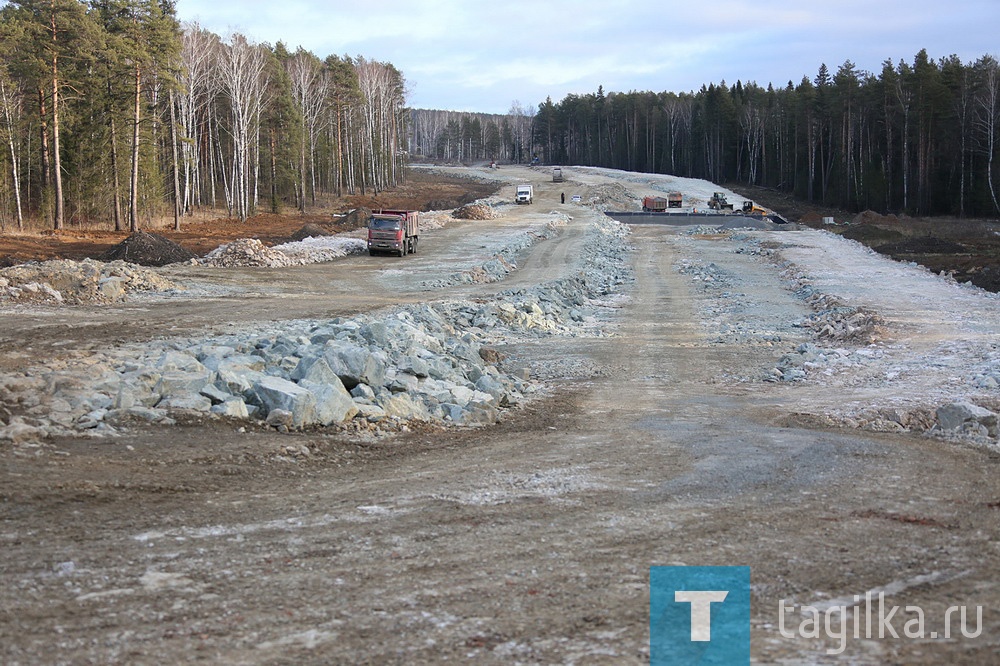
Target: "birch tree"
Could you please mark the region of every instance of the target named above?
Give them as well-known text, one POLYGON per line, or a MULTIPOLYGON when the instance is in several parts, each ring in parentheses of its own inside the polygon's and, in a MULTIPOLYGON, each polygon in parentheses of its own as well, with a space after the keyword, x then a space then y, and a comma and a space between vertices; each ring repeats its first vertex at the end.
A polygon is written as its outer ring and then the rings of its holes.
POLYGON ((1000 214, 1000 208, 994 174, 994 165, 998 140, 998 124, 1000 124, 1000 64, 990 55, 978 60, 975 64, 975 69, 979 79, 979 90, 976 100, 975 118, 974 122, 978 133, 980 150, 985 157, 985 176, 994 210, 1000 214))
POLYGON ((232 142, 232 150, 229 167, 229 188, 228 197, 231 209, 241 221, 246 221, 253 211, 256 202, 257 182, 257 166, 256 162, 261 116, 264 105, 267 86, 266 66, 267 57, 262 46, 253 43, 241 34, 233 34, 218 58, 216 72, 217 78, 229 101, 229 131, 232 142))

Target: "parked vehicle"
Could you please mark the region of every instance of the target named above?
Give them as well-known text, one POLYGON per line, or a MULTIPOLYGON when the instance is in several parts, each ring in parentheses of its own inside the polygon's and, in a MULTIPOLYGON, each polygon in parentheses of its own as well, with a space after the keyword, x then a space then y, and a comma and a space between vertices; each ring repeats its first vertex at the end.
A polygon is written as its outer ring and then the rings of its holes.
POLYGON ((682 193, 678 192, 673 192, 668 195, 668 208, 682 208, 683 198, 682 193))
POLYGON ((416 253, 419 239, 419 223, 417 211, 394 210, 379 210, 373 212, 368 225, 368 238, 367 243, 370 255, 374 255, 378 253, 395 253, 402 257, 409 253, 416 253))
POLYGON ((553 182, 563 182, 564 178, 560 167, 554 167, 552 177, 553 182))
POLYGON ((515 200, 517 204, 531 204, 533 201, 533 189, 532 185, 518 185, 517 187, 515 200))
POLYGON ((661 197, 652 197, 648 196, 643 199, 642 208, 644 212, 665 212, 668 206, 668 199, 661 197))

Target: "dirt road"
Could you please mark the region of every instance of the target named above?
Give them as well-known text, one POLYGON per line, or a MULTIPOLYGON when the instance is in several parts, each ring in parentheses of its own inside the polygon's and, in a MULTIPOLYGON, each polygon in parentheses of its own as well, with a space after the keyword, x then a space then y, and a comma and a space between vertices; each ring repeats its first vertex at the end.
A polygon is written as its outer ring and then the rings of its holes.
MULTIPOLYGON (((802 427, 821 409, 822 384, 801 383, 811 417, 800 419, 795 386, 758 380, 777 359, 811 337, 794 323, 811 312, 771 265, 739 251, 727 238, 692 237, 677 229, 648 225, 632 232, 634 280, 607 337, 543 338, 501 350, 553 379, 547 393, 493 427, 471 430, 416 425, 400 435, 371 439, 317 432, 289 434, 194 418, 171 427, 136 427, 113 441, 61 440, 34 451, 0 448, 0 659, 5 663, 203 663, 344 664, 526 663, 639 664, 648 662, 649 567, 653 565, 748 565, 752 567, 752 651, 758 663, 990 663, 997 655, 1000 620, 997 453, 913 435, 802 427), (984 612, 980 637, 848 639, 841 654, 836 637, 782 637, 779 605, 816 606, 875 590, 901 609, 894 623, 897 634, 920 606, 930 634, 951 605, 982 605, 984 612), (694 256, 737 278, 740 311, 725 310, 727 295, 677 268, 694 256), (720 320, 737 321, 754 335, 721 335, 720 320)), ((474 224, 449 226, 407 260, 407 276, 392 272, 397 266, 360 258, 273 275, 260 270, 196 276, 231 291, 208 300, 182 298, 109 310, 76 308, 59 315, 65 326, 52 333, 29 312, 4 322, 4 353, 31 339, 31 359, 87 340, 95 345, 262 321, 343 314, 396 301, 475 296, 547 280, 573 271, 592 210, 577 206, 562 233, 527 250, 514 273, 504 282, 428 291, 418 285, 477 257, 474 224)), ((534 206, 515 209, 503 224, 507 232, 534 228, 557 203, 560 190, 527 169, 508 178, 533 178, 540 188, 534 206)), ((562 191, 587 190, 569 171, 562 191)), ((785 626, 798 627, 803 615, 789 612, 785 626)))

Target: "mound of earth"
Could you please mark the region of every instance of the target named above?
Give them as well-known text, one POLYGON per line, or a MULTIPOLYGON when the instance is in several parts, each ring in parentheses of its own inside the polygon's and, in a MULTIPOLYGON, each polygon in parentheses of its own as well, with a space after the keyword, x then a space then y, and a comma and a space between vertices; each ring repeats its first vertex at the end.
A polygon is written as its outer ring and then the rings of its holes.
POLYGON ((457 219, 472 220, 488 220, 495 219, 500 216, 493 208, 487 205, 479 204, 469 204, 456 209, 451 215, 457 219))
POLYGON ((337 226, 338 231, 358 229, 367 227, 370 218, 372 213, 371 209, 362 206, 352 210, 334 221, 337 226))
POLYGON ((303 226, 289 237, 289 242, 297 242, 312 237, 320 237, 333 235, 331 232, 316 224, 309 223, 303 226))
POLYGON ((891 241, 904 238, 905 236, 902 232, 892 229, 887 229, 882 227, 866 225, 849 226, 841 235, 846 238, 862 242, 881 241, 891 241))
POLYGON ((957 243, 934 237, 919 237, 882 245, 874 248, 877 252, 890 255, 917 254, 959 254, 967 251, 965 247, 957 243))
POLYGON ((100 260, 107 262, 119 260, 135 264, 158 267, 170 264, 188 261, 197 257, 197 255, 171 240, 159 235, 138 230, 100 256, 100 260))
POLYGON ((851 223, 855 225, 868 225, 891 224, 897 224, 900 220, 895 214, 883 215, 871 210, 865 210, 855 216, 851 223))

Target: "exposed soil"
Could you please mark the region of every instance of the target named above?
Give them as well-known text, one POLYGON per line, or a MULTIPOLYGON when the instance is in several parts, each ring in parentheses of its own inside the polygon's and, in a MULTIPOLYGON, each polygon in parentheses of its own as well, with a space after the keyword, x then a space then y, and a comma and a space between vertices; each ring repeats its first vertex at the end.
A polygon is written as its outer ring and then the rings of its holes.
POLYGON ((860 242, 896 260, 920 264, 936 272, 951 273, 959 282, 970 282, 991 292, 1000 292, 1000 222, 994 220, 966 219, 949 217, 913 218, 905 216, 883 215, 870 211, 854 214, 836 208, 810 204, 769 188, 730 184, 733 190, 756 201, 789 219, 814 228, 823 228, 860 242), (833 226, 823 224, 823 217, 833 217, 837 224, 833 226))
MULTIPOLYGON (((240 238, 257 238, 268 246, 298 239, 297 235, 304 225, 314 225, 331 233, 353 229, 364 223, 349 213, 359 208, 374 209, 380 208, 422 210, 454 208, 492 194, 497 186, 477 181, 418 171, 409 171, 405 182, 393 190, 372 194, 360 194, 323 200, 303 214, 293 210, 278 214, 262 213, 242 222, 222 215, 200 214, 197 219, 183 218, 181 231, 173 231, 171 220, 161 221, 148 230, 178 244, 195 255, 202 256, 221 245, 240 238)), ((19 234, 0 234, 0 268, 30 260, 99 258, 125 240, 131 234, 110 230, 69 228, 58 231, 44 230, 19 234)))
MULTIPOLYGON (((752 567, 751 647, 756 663, 979 664, 995 662, 1000 624, 1000 552, 997 548, 998 452, 905 432, 839 427, 868 407, 900 419, 917 393, 943 400, 962 390, 971 362, 994 368, 998 316, 994 297, 861 250, 852 243, 811 231, 756 232, 760 248, 726 234, 688 234, 648 224, 633 229, 632 282, 607 307, 616 311, 605 333, 568 338, 549 334, 496 346, 499 353, 547 381, 543 395, 482 430, 416 424, 384 436, 334 429, 280 433, 259 423, 187 415, 171 427, 136 424, 105 440, 81 435, 0 445, 0 662, 9 663, 416 664, 649 664, 649 567, 661 565, 746 565, 752 567), (800 382, 764 382, 763 373, 814 337, 800 322, 813 310, 789 285, 788 265, 814 287, 881 315, 892 342, 874 346, 837 341, 836 361, 800 382), (913 607, 926 614, 926 638, 853 638, 834 612, 807 634, 804 608, 835 608, 880 591, 894 610, 893 634, 912 629, 913 607), (974 639, 943 623, 951 607, 986 608, 974 639), (831 633, 831 622, 844 628, 845 642, 831 633), (758 249, 780 249, 780 263, 758 249)), ((180 265, 162 270, 174 278, 206 282, 218 290, 108 307, 10 309, 0 330, 0 366, 27 367, 119 344, 261 326, 261 320, 347 316, 378 307, 446 299, 484 299, 578 273, 588 225, 603 216, 597 209, 560 200, 597 191, 598 175, 563 169, 568 181, 555 187, 544 174, 503 169, 537 187, 533 206, 508 206, 497 221, 457 221, 429 234, 419 254, 402 258, 356 256, 332 263, 279 269, 219 269, 180 265), (485 259, 483 247, 551 220, 553 210, 570 217, 570 224, 518 255, 518 269, 500 283, 423 288, 485 259)), ((281 240, 306 222, 292 214, 281 240)))
POLYGON ((174 263, 186 261, 197 256, 178 244, 160 235, 142 231, 137 231, 99 257, 102 261, 110 261, 119 260, 147 266, 162 266, 174 263))

